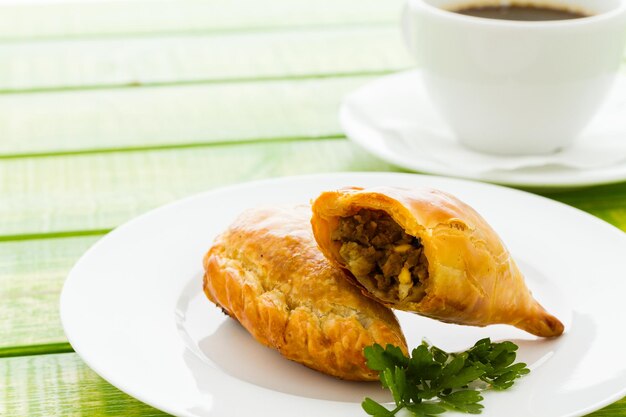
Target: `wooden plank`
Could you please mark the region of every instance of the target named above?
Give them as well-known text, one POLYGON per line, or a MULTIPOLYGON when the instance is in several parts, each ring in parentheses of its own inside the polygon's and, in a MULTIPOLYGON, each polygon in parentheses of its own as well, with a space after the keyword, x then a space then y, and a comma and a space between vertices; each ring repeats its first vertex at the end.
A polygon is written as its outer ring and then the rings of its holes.
POLYGON ((338 140, 321 140, 253 143, 236 146, 218 146, 160 151, 128 152, 72 156, 0 160, 0 187, 3 195, 0 201, 0 235, 34 234, 111 228, 144 211, 186 195, 237 182, 277 176, 337 171, 390 170, 391 166, 366 153, 344 139, 338 140))
MULTIPOLYGON (((237 182, 277 176, 337 171, 377 171, 398 169, 368 154, 346 140, 325 139, 321 140, 246 143, 235 146, 216 146, 180 149, 52 157, 8 159, 0 162, 0 188, 4 192, 0 203, 0 235, 46 234, 73 231, 109 229, 146 210, 189 194, 237 182)), ((577 190, 547 195, 573 204, 613 222, 618 227, 625 229, 626 182, 582 191, 577 190), (574 196, 589 193, 593 198, 577 201, 574 196)))
POLYGON ((197 144, 269 138, 298 137, 316 137, 340 134, 337 113, 342 97, 373 77, 347 77, 326 79, 199 85, 45 93, 0 95, 0 156, 41 153, 197 144))
POLYGON ((626 416, 626 398, 622 398, 622 399, 602 409, 588 415, 588 417, 622 417, 626 416))
POLYGON ((150 0, 134 1, 130 0, 78 1, 69 0, 42 4, 25 2, 2 6, 0 17, 0 40, 7 40, 55 37, 100 36, 122 34, 151 34, 158 32, 225 31, 259 29, 270 29, 316 25, 340 25, 397 21, 402 2, 401 0, 250 0, 150 0))
MULTIPOLYGON (((16 355, 34 351, 34 346, 66 343, 66 338, 61 327, 58 310, 59 295, 64 281, 70 269, 84 251, 97 240, 99 236, 56 239, 46 239, 0 243, 0 301, 0 336, 0 356, 16 355)), ((45 347, 39 349, 45 351, 45 347)))
POLYGON ((546 196, 588 212, 608 222, 626 232, 626 181, 622 183, 589 187, 581 189, 547 191, 542 193, 546 196))
POLYGON ((611 185, 604 185, 579 189, 569 190, 555 190, 548 193, 550 197, 571 205, 578 207, 584 210, 609 210, 617 208, 624 207, 624 193, 626 190, 626 183, 611 185), (622 192, 616 192, 616 187, 624 191, 622 192))
POLYGON ((0 92, 33 91, 45 89, 98 88, 114 86, 138 86, 171 83, 210 82, 249 79, 267 79, 286 77, 308 77, 324 75, 385 72, 410 67, 411 61, 402 43, 396 25, 385 26, 294 30, 281 32, 236 33, 217 36, 194 34, 171 36, 66 40, 0 44, 0 92))
POLYGON ((0 359, 0 416, 6 417, 15 416, 45 417, 58 416, 88 416, 98 417, 103 416, 147 417, 167 415, 144 404, 119 391, 90 370, 74 353, 32 356, 0 359))
POLYGON ((140 147, 174 146, 270 138, 335 136, 341 134, 337 114, 342 97, 375 77, 369 76, 349 76, 350 77, 262 82, 254 82, 117 89, 0 95, 0 158, 43 153, 71 152, 140 147))
MULTIPOLYGON (((0 359, 0 416, 28 416, 32 417, 69 416, 80 417, 121 416, 132 417, 136 416, 153 417, 166 415, 136 400, 114 388, 99 377, 84 364, 75 353, 0 359)), ((626 413, 626 398, 590 415, 588 417, 623 417, 626 413)))

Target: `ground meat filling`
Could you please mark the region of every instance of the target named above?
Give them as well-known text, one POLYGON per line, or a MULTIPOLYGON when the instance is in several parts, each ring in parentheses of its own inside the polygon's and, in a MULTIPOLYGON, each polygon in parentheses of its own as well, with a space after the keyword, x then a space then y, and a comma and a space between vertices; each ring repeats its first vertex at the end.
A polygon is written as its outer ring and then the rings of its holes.
POLYGON ((341 218, 337 229, 333 232, 332 239, 341 242, 340 255, 346 263, 349 269, 358 281, 375 294, 387 301, 401 301, 405 300, 418 301, 424 296, 423 283, 428 277, 428 262, 423 253, 423 247, 419 238, 409 235, 384 211, 362 209, 355 215, 341 218))

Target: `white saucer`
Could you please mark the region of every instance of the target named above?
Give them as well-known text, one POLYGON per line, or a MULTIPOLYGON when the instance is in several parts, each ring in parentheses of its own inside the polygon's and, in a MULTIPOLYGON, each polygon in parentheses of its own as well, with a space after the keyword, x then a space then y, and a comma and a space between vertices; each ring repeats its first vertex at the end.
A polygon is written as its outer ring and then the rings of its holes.
POLYGON ((340 111, 340 122, 348 137, 371 153, 391 163, 410 170, 510 185, 537 187, 571 187, 618 182, 626 180, 626 75, 620 75, 606 103, 582 135, 572 147, 560 153, 546 156, 504 157, 483 154, 469 150, 458 143, 432 106, 421 82, 419 71, 411 70, 383 77, 367 84, 345 98, 340 111))

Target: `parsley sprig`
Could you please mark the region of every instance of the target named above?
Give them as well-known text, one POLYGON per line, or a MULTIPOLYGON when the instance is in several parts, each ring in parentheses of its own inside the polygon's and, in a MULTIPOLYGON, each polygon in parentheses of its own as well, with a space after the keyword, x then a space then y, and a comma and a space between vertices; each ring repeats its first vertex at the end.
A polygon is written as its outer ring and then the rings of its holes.
POLYGON ((377 344, 365 348, 364 352, 369 368, 378 372, 383 387, 391 391, 396 407, 390 410, 370 398, 366 398, 361 405, 366 413, 375 417, 392 417, 405 408, 413 417, 432 417, 448 410, 452 410, 473 414, 480 414, 483 409, 481 391, 485 389, 503 390, 512 386, 517 378, 529 373, 525 363, 514 363, 518 346, 511 342, 492 343, 489 338, 479 340, 470 350, 459 353, 448 353, 425 342, 413 350, 410 357, 406 357, 398 346, 389 345, 385 348, 377 344))

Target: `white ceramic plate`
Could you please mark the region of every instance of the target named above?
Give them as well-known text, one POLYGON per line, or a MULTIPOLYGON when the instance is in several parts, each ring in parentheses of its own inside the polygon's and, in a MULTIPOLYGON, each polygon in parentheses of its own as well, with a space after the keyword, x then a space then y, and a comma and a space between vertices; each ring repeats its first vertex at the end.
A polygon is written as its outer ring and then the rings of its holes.
POLYGON ((523 192, 480 183, 411 174, 359 174, 354 173, 289 178, 250 183, 197 195, 144 214, 113 231, 92 247, 75 266, 66 281, 61 298, 61 317, 69 342, 89 366, 114 386, 157 408, 178 416, 233 417, 247 415, 281 417, 332 417, 365 416, 359 405, 364 396, 390 400, 377 384, 339 381, 284 359, 275 352, 258 344, 238 325, 205 299, 201 289, 201 259, 213 240, 243 209, 260 205, 307 202, 321 191, 349 185, 432 186, 453 193, 475 207, 501 235, 526 275, 527 282, 537 299, 564 322, 567 334, 553 340, 539 340, 512 327, 500 326, 477 328, 450 325, 405 313, 398 315, 410 346, 418 345, 424 337, 446 350, 463 350, 482 337, 513 340, 520 345, 519 356, 533 371, 508 392, 486 392, 484 417, 559 417, 583 415, 621 398, 626 391, 626 362, 623 357, 626 280, 626 236, 619 230, 587 214, 561 204, 523 192))
POLYGON ((619 77, 610 96, 593 121, 573 146, 565 160, 575 159, 576 163, 570 166, 554 163, 564 156, 501 157, 476 153, 461 146, 434 108, 421 81, 419 71, 410 70, 385 76, 369 82, 345 98, 340 111, 340 123, 348 138, 375 156, 408 170, 517 186, 566 188, 626 181, 626 147, 623 143, 626 130, 624 115, 626 108, 626 74, 619 77))

